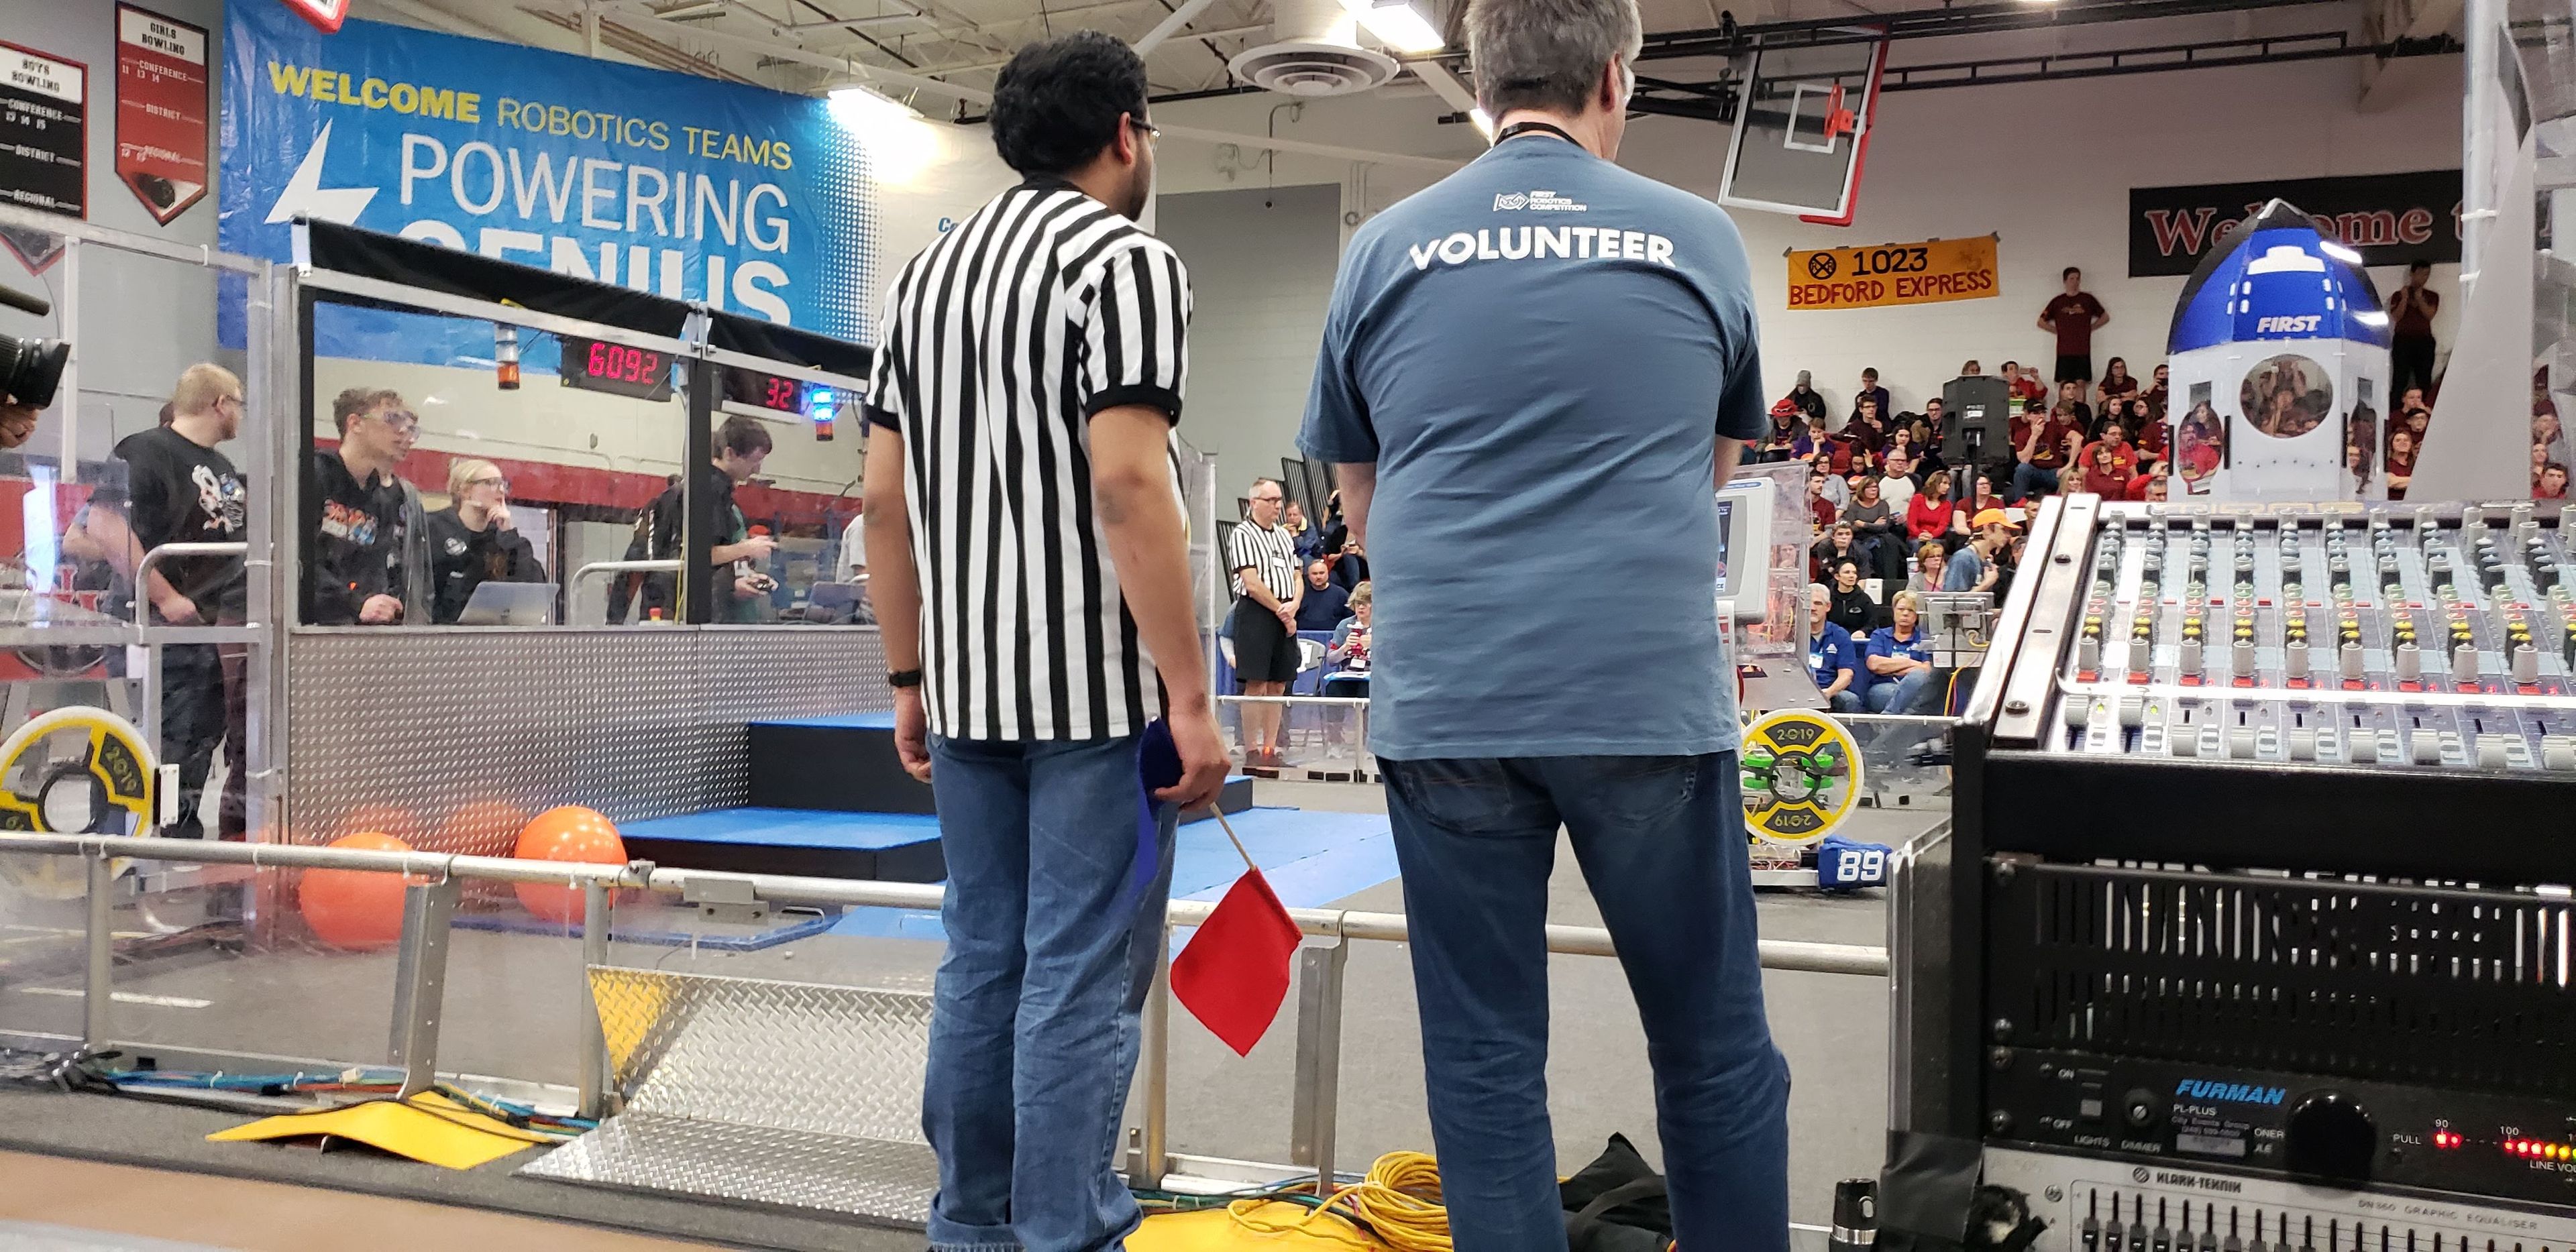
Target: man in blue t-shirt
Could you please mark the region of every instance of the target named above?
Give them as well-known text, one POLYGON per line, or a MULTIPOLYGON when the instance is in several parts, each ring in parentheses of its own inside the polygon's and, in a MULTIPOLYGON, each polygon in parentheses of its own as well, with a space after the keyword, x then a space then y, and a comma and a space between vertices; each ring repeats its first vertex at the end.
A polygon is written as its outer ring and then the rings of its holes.
POLYGON ((1852 636, 1845 628, 1829 620, 1831 593, 1823 584, 1809 584, 1810 635, 1807 656, 1811 675, 1832 712, 1861 713, 1869 680, 1852 636))
POLYGON ((1683 1246, 1765 1251, 1786 1248, 1785 1066, 1773 1046, 1763 1008, 1738 780, 1734 679, 1712 609, 1719 539, 1713 494, 1766 423, 1747 259, 1735 226, 1714 204, 1614 166, 1641 36, 1634 0, 1471 0, 1465 22, 1483 104, 1498 126, 1490 152, 1359 229, 1337 279, 1300 446, 1336 467, 1351 535, 1370 555, 1375 594, 1370 745, 1381 763, 1406 890, 1433 1127, 1456 1242, 1481 1251, 1564 1247, 1553 1138, 1545 1105, 1547 885, 1561 824, 1616 940, 1651 1043, 1673 1213, 1683 1246), (1508 593, 1522 583, 1550 588, 1537 602, 1508 593))

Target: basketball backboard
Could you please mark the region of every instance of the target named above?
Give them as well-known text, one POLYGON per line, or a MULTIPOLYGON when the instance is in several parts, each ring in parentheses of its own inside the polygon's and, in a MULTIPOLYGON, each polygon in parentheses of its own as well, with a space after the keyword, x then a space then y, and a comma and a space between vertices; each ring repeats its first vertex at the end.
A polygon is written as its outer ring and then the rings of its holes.
POLYGON ((1850 224, 1888 45, 1880 40, 1811 47, 1758 49, 1752 53, 1718 200, 1724 205, 1797 215, 1820 224, 1850 224))

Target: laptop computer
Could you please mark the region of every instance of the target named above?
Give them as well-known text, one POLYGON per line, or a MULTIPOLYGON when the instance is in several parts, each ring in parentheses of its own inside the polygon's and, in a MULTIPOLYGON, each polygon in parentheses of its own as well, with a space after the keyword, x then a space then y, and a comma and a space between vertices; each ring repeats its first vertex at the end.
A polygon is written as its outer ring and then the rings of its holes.
POLYGON ((459 615, 458 624, 478 626, 550 626, 554 624, 556 584, 488 581, 477 586, 459 615))

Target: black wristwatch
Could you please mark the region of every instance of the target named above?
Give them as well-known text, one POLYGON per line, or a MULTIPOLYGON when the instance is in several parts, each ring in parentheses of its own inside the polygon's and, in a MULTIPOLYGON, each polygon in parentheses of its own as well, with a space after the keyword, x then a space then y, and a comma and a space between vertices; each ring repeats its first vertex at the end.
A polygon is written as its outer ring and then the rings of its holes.
POLYGON ((919 668, 890 672, 887 677, 888 686, 895 688, 910 688, 922 686, 923 681, 923 671, 919 668))

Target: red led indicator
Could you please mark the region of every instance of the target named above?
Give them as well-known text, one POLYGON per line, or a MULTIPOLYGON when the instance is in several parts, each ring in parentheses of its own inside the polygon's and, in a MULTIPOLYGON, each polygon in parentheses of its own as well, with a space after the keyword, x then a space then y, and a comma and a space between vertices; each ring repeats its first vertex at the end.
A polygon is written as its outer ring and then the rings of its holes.
POLYGON ((2460 1147, 2462 1143, 2462 1137, 2456 1133, 2445 1130, 2437 1130, 2432 1138, 2436 1148, 2449 1149, 2460 1147))

